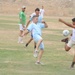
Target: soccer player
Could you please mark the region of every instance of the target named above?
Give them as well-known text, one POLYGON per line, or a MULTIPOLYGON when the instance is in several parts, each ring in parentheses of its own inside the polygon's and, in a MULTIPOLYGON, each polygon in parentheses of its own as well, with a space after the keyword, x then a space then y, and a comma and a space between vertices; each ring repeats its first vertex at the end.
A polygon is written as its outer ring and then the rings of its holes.
MULTIPOLYGON (((73 28, 73 32, 72 32, 72 35, 70 39, 70 41, 69 38, 62 39, 61 41, 66 43, 65 48, 66 51, 69 51, 73 45, 75 45, 75 18, 72 19, 72 24, 70 24, 61 19, 59 19, 59 21, 72 28, 73 28), (68 40, 69 40, 69 41, 68 40)), ((75 56, 74 56, 73 62, 72 61, 71 68, 74 68, 74 65, 75 65, 75 56)))
POLYGON ((26 26, 25 27, 26 23, 26 14, 24 13, 26 9, 25 5, 24 7, 23 5, 22 10, 19 14, 19 18, 20 20, 19 25, 20 31, 18 41, 18 43, 23 43, 23 38, 20 36, 22 35, 24 30, 25 30, 26 26))
POLYGON ((30 31, 32 34, 34 42, 36 42, 36 48, 34 54, 35 57, 37 57, 37 54, 38 56, 37 60, 35 64, 42 64, 40 61, 43 54, 44 50, 43 38, 41 36, 42 32, 41 34, 41 29, 43 28, 47 28, 48 26, 45 21, 41 22, 43 23, 38 25, 37 21, 38 23, 38 16, 34 15, 36 16, 33 16, 32 23, 27 27, 27 31, 26 29, 25 31, 22 36, 23 36, 29 33, 30 31), (40 51, 39 54, 38 54, 38 50, 40 47, 40 51))
POLYGON ((40 10, 40 14, 42 17, 43 18, 45 12, 44 7, 43 5, 42 8, 40 10))
MULTIPOLYGON (((37 15, 38 17, 38 23, 40 23, 42 22, 42 17, 40 15, 40 9, 38 8, 35 9, 35 14, 33 14, 30 18, 30 19, 27 23, 26 27, 28 27, 29 23, 32 21, 33 16, 37 15)), ((27 47, 29 44, 33 39, 32 34, 31 37, 28 41, 25 46, 27 47)), ((36 47, 36 45, 34 41, 34 50, 36 47)), ((38 24, 38 25, 39 25, 40 24, 38 24)))
POLYGON ((37 14, 35 12, 31 14, 30 17, 32 17, 37 14))

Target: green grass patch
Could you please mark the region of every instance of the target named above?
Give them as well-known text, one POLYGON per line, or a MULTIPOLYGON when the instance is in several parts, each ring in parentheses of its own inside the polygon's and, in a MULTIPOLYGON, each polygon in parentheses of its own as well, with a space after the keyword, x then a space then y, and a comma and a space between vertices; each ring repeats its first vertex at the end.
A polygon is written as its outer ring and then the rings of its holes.
MULTIPOLYGON (((50 29, 48 28, 43 30, 43 32, 47 31, 49 33, 44 33, 42 37, 43 37, 45 46, 45 50, 44 54, 42 58, 42 63, 43 61, 45 65, 35 65, 35 62, 37 58, 34 58, 33 55, 33 50, 34 52, 33 46, 33 42, 31 42, 29 46, 26 49, 24 46, 25 44, 19 44, 17 43, 19 30, 17 25, 15 24, 18 24, 18 21, 12 20, 7 20, 7 18, 10 18, 10 16, 2 16, 4 19, 5 20, 1 19, 3 20, 0 19, 0 75, 75 75, 75 69, 70 69, 71 61, 72 61, 73 55, 70 55, 64 51, 66 50, 62 49, 64 48, 64 43, 61 43, 60 39, 64 38, 61 33, 62 31, 62 29, 50 29), (50 33, 51 32, 53 33, 50 33)), ((55 23, 57 22, 57 19, 46 18, 44 19, 48 22, 52 22, 55 23)), ((30 35, 29 35, 24 38, 25 43, 27 42, 27 39, 29 39, 30 35)), ((15 19, 16 17, 16 19, 19 17, 15 16, 11 16, 12 17, 11 18, 15 19)))

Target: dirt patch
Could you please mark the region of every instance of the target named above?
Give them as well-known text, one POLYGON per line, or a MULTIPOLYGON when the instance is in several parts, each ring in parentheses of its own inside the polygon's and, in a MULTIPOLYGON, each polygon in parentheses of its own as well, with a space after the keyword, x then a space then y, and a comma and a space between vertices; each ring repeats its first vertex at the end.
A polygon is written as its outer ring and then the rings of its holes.
POLYGON ((46 12, 45 11, 45 15, 56 16, 75 16, 74 12, 75 14, 75 11, 73 11, 75 7, 74 3, 75 5, 75 1, 74 0, 68 1, 70 0, 59 0, 61 1, 57 0, 53 1, 55 0, 31 0, 33 1, 27 0, 0 0, 0 11, 1 9, 0 13, 5 14, 18 14, 18 13, 21 9, 21 8, 24 4, 27 8, 26 11, 28 15, 32 13, 36 7, 42 8, 41 7, 43 4, 46 12))

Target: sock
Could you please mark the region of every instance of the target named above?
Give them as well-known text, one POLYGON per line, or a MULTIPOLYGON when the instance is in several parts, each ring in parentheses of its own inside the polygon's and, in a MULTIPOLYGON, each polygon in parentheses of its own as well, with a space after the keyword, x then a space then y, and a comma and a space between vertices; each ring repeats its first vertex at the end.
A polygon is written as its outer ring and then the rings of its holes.
POLYGON ((22 37, 19 37, 20 41, 22 41, 22 37))
POLYGON ((19 37, 18 40, 18 42, 21 42, 22 41, 22 37, 19 37))
POLYGON ((72 62, 71 66, 73 69, 75 62, 72 62))
POLYGON ((36 46, 36 44, 34 47, 35 50, 36 46))
POLYGON ((28 42, 25 46, 27 47, 28 46, 28 42))

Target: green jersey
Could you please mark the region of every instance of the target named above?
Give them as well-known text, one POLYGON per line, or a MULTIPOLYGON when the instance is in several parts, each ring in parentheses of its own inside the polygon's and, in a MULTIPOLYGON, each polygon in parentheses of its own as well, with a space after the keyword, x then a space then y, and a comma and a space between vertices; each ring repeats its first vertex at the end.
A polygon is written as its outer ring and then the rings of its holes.
POLYGON ((23 25, 27 24, 26 23, 26 16, 24 12, 22 10, 19 14, 20 22, 19 23, 23 25))

